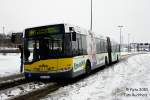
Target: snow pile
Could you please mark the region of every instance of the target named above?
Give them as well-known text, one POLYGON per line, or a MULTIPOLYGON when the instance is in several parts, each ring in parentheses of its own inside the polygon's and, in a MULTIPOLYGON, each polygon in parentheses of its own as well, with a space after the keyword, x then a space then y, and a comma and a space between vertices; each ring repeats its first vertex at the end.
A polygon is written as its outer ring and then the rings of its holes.
POLYGON ((141 55, 137 55, 130 57, 130 58, 115 65, 105 69, 101 71, 96 73, 96 74, 82 80, 74 84, 60 88, 59 90, 55 92, 50 94, 46 97, 43 99, 52 100, 150 100, 150 54, 139 54, 141 55))
POLYGON ((14 74, 18 74, 20 70, 20 54, 5 54, 7 55, 0 54, 0 77, 6 76, 14 74))

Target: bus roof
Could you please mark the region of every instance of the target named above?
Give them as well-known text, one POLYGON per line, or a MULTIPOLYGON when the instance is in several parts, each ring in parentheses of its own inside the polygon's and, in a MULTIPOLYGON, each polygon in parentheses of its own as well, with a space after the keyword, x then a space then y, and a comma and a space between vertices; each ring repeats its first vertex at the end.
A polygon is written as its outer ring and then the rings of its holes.
POLYGON ((45 27, 52 26, 60 26, 65 24, 63 23, 59 23, 61 24, 52 24, 48 25, 38 26, 27 28, 25 30, 33 29, 45 27))
POLYGON ((28 28, 25 29, 25 31, 28 30, 36 29, 34 30, 38 29, 42 28, 40 29, 48 27, 58 26, 64 28, 62 30, 67 33, 70 32, 69 27, 73 27, 75 32, 86 35, 90 35, 88 34, 90 33, 94 34, 94 37, 104 39, 106 39, 106 36, 100 34, 96 34, 90 30, 87 30, 78 26, 67 23, 56 23, 58 24, 53 24, 40 26, 28 28))

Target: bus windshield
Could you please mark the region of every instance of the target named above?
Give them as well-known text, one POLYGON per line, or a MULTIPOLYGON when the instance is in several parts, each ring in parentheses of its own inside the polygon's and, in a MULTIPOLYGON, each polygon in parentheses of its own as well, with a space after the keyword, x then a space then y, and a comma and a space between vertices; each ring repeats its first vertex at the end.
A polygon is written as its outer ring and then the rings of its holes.
POLYGON ((25 62, 31 62, 44 59, 54 58, 58 58, 63 56, 63 34, 51 34, 51 35, 47 37, 43 37, 37 38, 39 37, 33 38, 26 40, 24 50, 25 62))

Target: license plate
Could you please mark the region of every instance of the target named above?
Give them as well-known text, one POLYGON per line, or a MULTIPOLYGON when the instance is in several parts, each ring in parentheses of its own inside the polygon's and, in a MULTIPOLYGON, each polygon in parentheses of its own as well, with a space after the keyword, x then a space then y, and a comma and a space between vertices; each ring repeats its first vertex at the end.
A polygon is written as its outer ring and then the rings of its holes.
POLYGON ((51 77, 49 76, 40 76, 41 79, 49 79, 51 77))

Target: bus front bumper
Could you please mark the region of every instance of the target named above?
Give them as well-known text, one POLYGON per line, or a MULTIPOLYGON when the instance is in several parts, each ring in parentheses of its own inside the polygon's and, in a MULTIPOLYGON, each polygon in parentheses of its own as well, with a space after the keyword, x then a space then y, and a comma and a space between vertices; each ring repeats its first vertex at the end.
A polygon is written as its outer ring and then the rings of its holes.
POLYGON ((65 78, 73 78, 73 75, 72 70, 68 70, 70 71, 61 72, 57 72, 53 73, 55 72, 51 73, 36 73, 28 72, 24 72, 25 78, 32 79, 49 79, 62 78, 62 79, 65 78))

